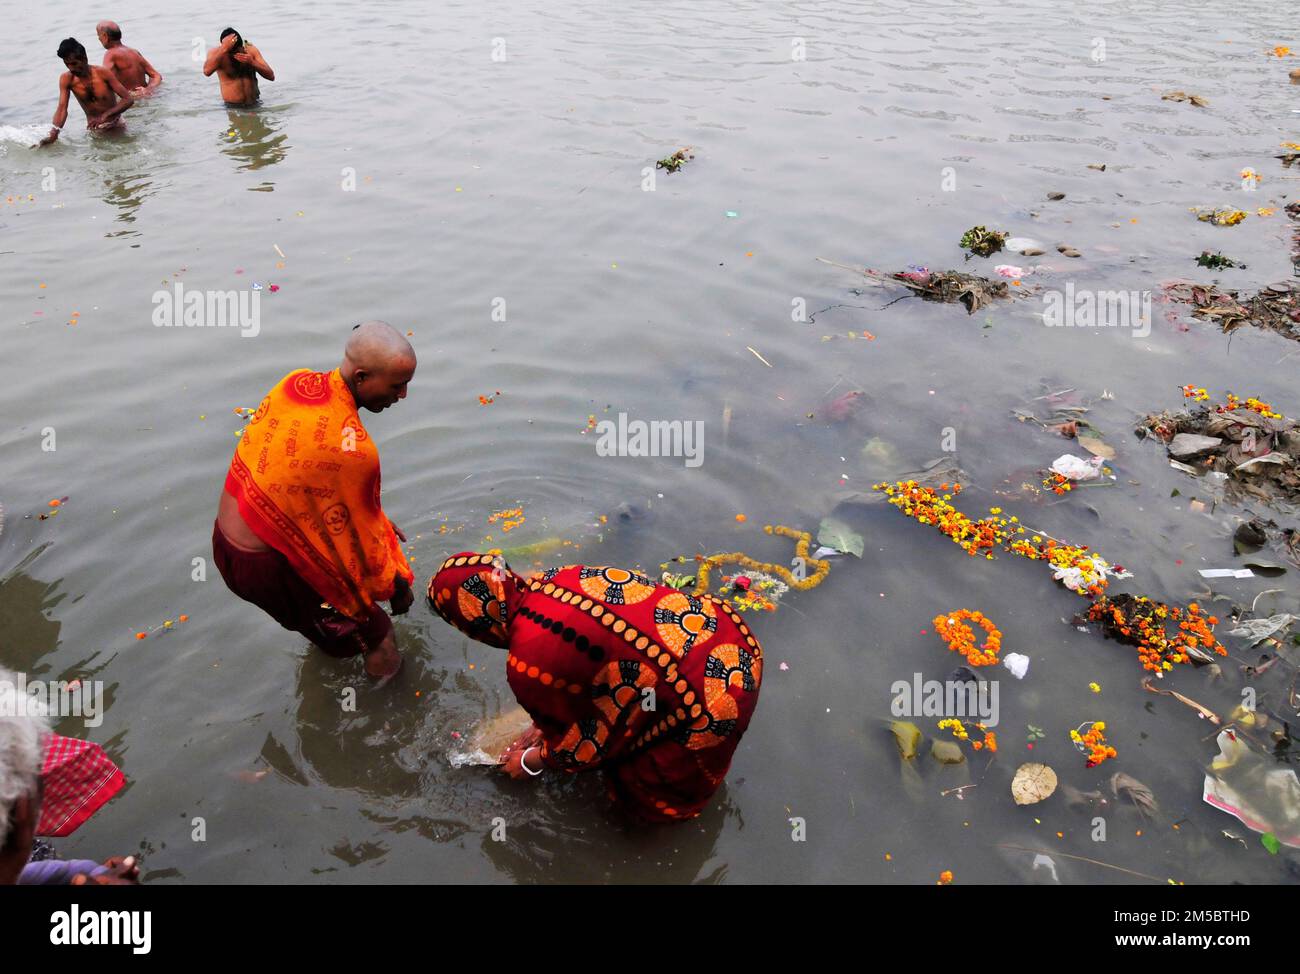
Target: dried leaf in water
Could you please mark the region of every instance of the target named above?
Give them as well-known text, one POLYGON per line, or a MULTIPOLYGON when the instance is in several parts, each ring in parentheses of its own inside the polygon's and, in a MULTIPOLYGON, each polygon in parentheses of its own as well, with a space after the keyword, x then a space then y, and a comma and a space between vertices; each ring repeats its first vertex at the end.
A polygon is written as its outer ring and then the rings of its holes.
POLYGON ((1018 768, 1012 782, 1011 789, 1013 797, 1018 805, 1026 805, 1038 803, 1051 796, 1056 789, 1058 782, 1057 776, 1053 769, 1046 765, 1038 763, 1025 763, 1018 768))
POLYGON ((941 763, 947 765, 961 764, 965 762, 965 756, 957 742, 951 741, 937 740, 932 744, 931 753, 933 757, 941 763))
POLYGON ((1117 799, 1126 799, 1132 802, 1145 817, 1152 818, 1158 813, 1158 806, 1150 789, 1133 777, 1121 772, 1116 772, 1109 781, 1113 793, 1117 799))
POLYGON ((1092 434, 1082 434, 1077 437, 1078 443, 1091 454, 1106 459, 1113 459, 1116 455, 1115 450, 1098 437, 1092 434))
POLYGON ((904 721, 892 721, 889 729, 894 736, 901 758, 908 760, 915 757, 922 738, 922 732, 915 723, 904 721))
POLYGON ((1271 464, 1286 465, 1292 463, 1293 459, 1288 455, 1280 452, 1274 451, 1265 455, 1248 460, 1236 466, 1233 472, 1239 472, 1255 464, 1261 464, 1266 463, 1271 464))

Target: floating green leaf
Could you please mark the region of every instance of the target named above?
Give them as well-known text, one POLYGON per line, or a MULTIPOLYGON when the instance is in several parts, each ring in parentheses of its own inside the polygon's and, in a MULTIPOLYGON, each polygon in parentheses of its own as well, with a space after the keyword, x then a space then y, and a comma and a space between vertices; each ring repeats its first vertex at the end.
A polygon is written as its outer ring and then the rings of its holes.
POLYGON ((836 518, 828 516, 822 520, 819 527, 817 540, 819 544, 833 549, 839 552, 851 554, 859 558, 863 557, 864 549, 864 540, 862 536, 852 531, 850 527, 842 521, 836 518))

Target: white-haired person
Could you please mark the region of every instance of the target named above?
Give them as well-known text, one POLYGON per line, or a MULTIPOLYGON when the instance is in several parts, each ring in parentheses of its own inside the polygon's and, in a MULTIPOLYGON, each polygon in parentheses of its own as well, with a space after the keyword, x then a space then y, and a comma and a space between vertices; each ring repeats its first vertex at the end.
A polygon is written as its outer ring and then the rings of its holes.
POLYGON ((41 813, 43 784, 42 771, 51 734, 44 707, 32 698, 12 692, 19 681, 14 673, 0 666, 0 688, 8 688, 9 693, 0 693, 0 885, 70 885, 135 883, 139 876, 134 857, 113 857, 102 864, 89 860, 67 860, 49 859, 32 862, 31 857, 41 813))

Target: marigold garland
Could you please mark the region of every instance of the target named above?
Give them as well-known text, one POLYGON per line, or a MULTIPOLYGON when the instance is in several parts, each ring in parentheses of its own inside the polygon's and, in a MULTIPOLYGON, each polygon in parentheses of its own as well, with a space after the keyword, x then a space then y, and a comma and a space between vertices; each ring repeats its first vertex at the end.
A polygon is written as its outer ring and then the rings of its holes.
POLYGON ((1050 490, 1058 495, 1063 495, 1073 489, 1073 483, 1069 478, 1057 473, 1053 472, 1041 481, 1043 488, 1050 490))
POLYGON ((1217 617, 1203 614, 1197 602, 1190 603, 1185 610, 1142 596, 1121 596, 1113 599, 1102 595, 1091 607, 1088 614, 1090 620, 1101 623, 1107 635, 1127 644, 1136 646, 1144 669, 1158 673, 1170 671, 1175 663, 1188 663, 1191 658, 1190 650, 1205 649, 1226 657, 1228 649, 1212 634, 1212 627, 1218 623, 1217 617), (1177 624, 1177 631, 1171 634, 1166 631, 1166 622, 1177 624))
MULTIPOLYGON (((1282 414, 1273 411, 1271 404, 1252 397, 1243 400, 1231 393, 1227 393, 1225 402, 1214 406, 1215 411, 1219 413, 1232 412, 1242 408, 1255 412, 1265 418, 1274 419, 1282 419, 1282 414)), ((1182 387, 1184 397, 1189 398, 1196 402, 1207 402, 1211 400, 1209 392, 1204 388, 1187 384, 1182 387)))
POLYGON ((1002 634, 993 622, 978 611, 962 609, 943 615, 936 616, 933 621, 936 631, 947 644, 950 650, 961 653, 972 666, 994 665, 998 662, 1002 634), (963 620, 968 620, 984 629, 987 635, 984 645, 977 648, 974 629, 963 620))
POLYGON ((796 555, 804 564, 813 568, 813 573, 802 578, 796 578, 787 567, 781 564, 760 562, 740 552, 722 553, 707 556, 696 555, 694 560, 699 564, 693 595, 698 596, 709 591, 711 569, 724 564, 737 564, 749 570, 777 576, 793 588, 804 591, 814 588, 827 578, 831 565, 829 561, 815 559, 808 555, 813 536, 808 532, 801 532, 789 527, 768 525, 762 530, 769 535, 779 535, 796 541, 796 555))
MULTIPOLYGON (((1190 649, 1203 649, 1225 656, 1227 651, 1211 632, 1218 618, 1202 614, 1194 602, 1184 610, 1143 596, 1120 595, 1113 599, 1104 594, 1110 579, 1132 577, 1122 566, 1112 564, 1085 545, 1073 545, 1027 529, 1014 517, 1003 517, 1001 508, 990 508, 990 517, 974 520, 955 508, 950 501, 961 492, 961 484, 942 484, 937 490, 912 480, 877 484, 873 488, 885 492, 891 504, 920 523, 932 525, 969 553, 992 560, 995 547, 1030 560, 1047 562, 1055 578, 1077 594, 1092 601, 1088 618, 1101 623, 1107 635, 1137 648, 1143 668, 1160 674, 1171 670, 1173 664, 1191 661, 1190 649), (1178 631, 1167 633, 1165 622, 1176 623, 1178 631)), ((1268 404, 1249 400, 1256 405, 1240 404, 1245 408, 1268 410, 1268 404)), ((974 649, 973 633, 959 645, 974 649)), ((1188 386, 1190 397, 1205 392, 1188 386)), ((936 629, 946 617, 935 618, 936 629)))
POLYGON ((1077 546, 1036 534, 1031 535, 1032 541, 1020 537, 1029 533, 1016 516, 1002 517, 1003 511, 998 507, 990 508, 990 517, 973 520, 953 506, 949 501, 962 490, 960 484, 942 484, 937 490, 911 480, 873 486, 890 497, 888 502, 923 524, 932 524, 971 555, 981 555, 992 561, 994 547, 1031 559, 1047 561, 1057 577, 1080 595, 1094 598, 1108 585, 1107 575, 1125 575, 1121 566, 1113 566, 1084 546, 1077 546))
POLYGON ((1094 721, 1089 727, 1089 721, 1080 726, 1090 728, 1085 732, 1081 733, 1080 729, 1070 730, 1070 738, 1080 750, 1089 755, 1085 766, 1092 769, 1108 759, 1117 757, 1117 752, 1114 747, 1106 744, 1105 733, 1105 723, 1101 721, 1094 721))
POLYGON ((997 753, 997 741, 995 733, 991 731, 982 723, 974 723, 974 727, 982 732, 984 736, 981 740, 970 741, 969 732, 961 719, 949 718, 938 722, 939 730, 950 729, 957 740, 969 742, 975 750, 987 750, 991 753, 997 753))

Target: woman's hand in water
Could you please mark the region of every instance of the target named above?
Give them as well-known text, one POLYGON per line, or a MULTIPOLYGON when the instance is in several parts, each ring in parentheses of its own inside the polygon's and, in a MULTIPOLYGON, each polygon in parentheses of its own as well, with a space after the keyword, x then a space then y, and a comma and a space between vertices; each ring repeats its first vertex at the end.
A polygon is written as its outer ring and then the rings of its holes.
POLYGON ((500 767, 513 779, 533 778, 538 776, 545 767, 541 760, 539 748, 534 745, 528 747, 508 750, 500 767), (527 771, 524 763, 525 755, 527 755, 527 771))
POLYGON ((501 768, 513 778, 535 777, 545 766, 541 759, 540 748, 543 741, 542 732, 534 725, 509 746, 501 759, 501 768), (523 768, 524 754, 528 755, 527 771, 523 768))
POLYGON ((39 141, 36 147, 43 147, 54 143, 58 138, 59 134, 58 130, 52 130, 48 135, 39 141))

